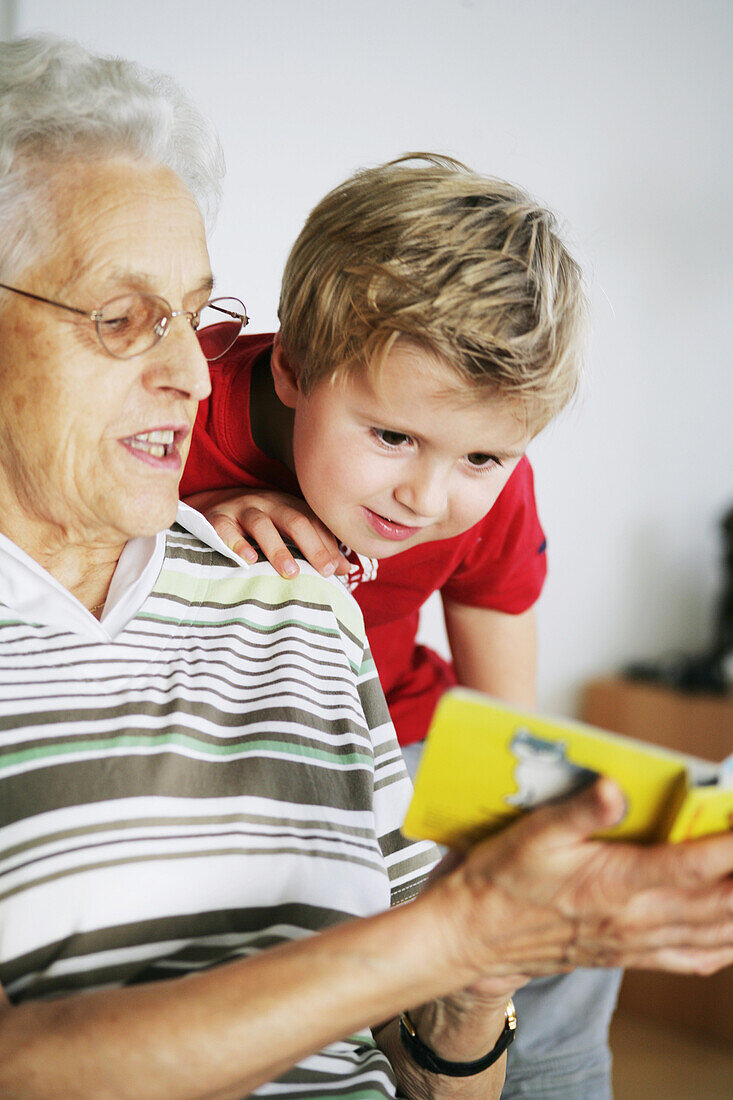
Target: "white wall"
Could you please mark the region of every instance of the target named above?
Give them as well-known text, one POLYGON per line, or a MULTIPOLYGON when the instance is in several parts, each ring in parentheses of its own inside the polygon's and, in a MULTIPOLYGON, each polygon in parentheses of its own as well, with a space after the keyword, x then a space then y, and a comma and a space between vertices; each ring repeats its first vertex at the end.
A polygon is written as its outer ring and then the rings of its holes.
POLYGON ((0 40, 6 40, 12 37, 15 30, 15 15, 16 7, 15 0, 0 0, 0 40))
MULTIPOLYGON (((564 214, 592 284, 595 332, 586 400, 532 445, 542 517, 549 536, 551 575, 540 604, 541 703, 550 709, 572 711, 576 690, 589 676, 612 669, 630 658, 702 646, 708 637, 717 577, 717 518, 733 501, 733 376, 729 344, 733 232, 731 195, 730 70, 733 6, 723 0, 475 0, 245 0, 16 0, 16 30, 54 30, 174 74, 218 124, 229 164, 225 203, 211 249, 220 286, 246 300, 257 331, 274 327, 279 275, 289 245, 314 201, 355 168, 416 148, 446 151, 487 172, 516 180, 564 214)), ((437 637, 436 616, 430 615, 427 630, 437 637)))

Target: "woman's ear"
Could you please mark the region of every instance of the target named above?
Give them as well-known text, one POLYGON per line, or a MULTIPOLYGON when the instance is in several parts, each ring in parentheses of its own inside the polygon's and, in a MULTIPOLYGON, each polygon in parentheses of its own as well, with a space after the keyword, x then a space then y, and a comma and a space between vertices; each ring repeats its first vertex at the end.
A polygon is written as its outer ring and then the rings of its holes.
POLYGON ((271 369, 275 391, 279 399, 286 407, 295 408, 297 402, 300 395, 300 390, 297 373, 283 349, 278 332, 275 336, 271 356, 271 369))

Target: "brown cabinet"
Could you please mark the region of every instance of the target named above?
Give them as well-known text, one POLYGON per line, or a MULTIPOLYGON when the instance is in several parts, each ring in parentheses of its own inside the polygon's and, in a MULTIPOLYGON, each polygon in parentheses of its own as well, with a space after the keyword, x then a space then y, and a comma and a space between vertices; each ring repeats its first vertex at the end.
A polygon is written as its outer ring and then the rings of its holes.
MULTIPOLYGON (((584 691, 581 710, 582 719, 594 725, 718 762, 733 751, 733 696, 716 696, 685 694, 647 683, 610 678, 591 681, 584 691)), ((733 1043, 733 966, 724 971, 705 978, 648 971, 628 971, 624 977, 619 1002, 619 1008, 733 1043)))

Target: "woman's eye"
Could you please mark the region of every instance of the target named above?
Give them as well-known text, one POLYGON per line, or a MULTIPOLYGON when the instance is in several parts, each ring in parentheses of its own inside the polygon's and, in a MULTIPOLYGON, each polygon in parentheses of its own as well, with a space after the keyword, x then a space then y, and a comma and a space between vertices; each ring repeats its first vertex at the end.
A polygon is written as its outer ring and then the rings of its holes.
POLYGON ((129 316, 115 316, 117 317, 104 318, 101 323, 103 328, 108 331, 119 330, 123 329, 129 325, 131 320, 129 316))
POLYGON ((470 466, 476 469, 488 469, 495 465, 501 465, 495 457, 487 454, 474 452, 466 455, 466 460, 470 466))
POLYGON ((399 447, 411 441, 411 437, 403 433, 389 430, 375 428, 373 431, 379 441, 388 447, 399 447))

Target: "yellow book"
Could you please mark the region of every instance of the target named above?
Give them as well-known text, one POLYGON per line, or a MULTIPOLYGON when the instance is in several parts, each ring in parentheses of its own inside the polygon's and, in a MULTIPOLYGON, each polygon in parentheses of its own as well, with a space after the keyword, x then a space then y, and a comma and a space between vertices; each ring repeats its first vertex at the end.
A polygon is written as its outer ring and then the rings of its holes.
POLYGON ((622 822, 599 836, 647 841, 666 839, 677 841, 733 828, 733 777, 728 760, 723 766, 569 720, 550 719, 509 707, 479 692, 456 687, 443 696, 434 714, 403 830, 410 838, 429 839, 448 846, 463 846, 477 836, 486 835, 504 826, 525 810, 571 793, 601 774, 616 780, 626 796, 627 810, 622 822))

